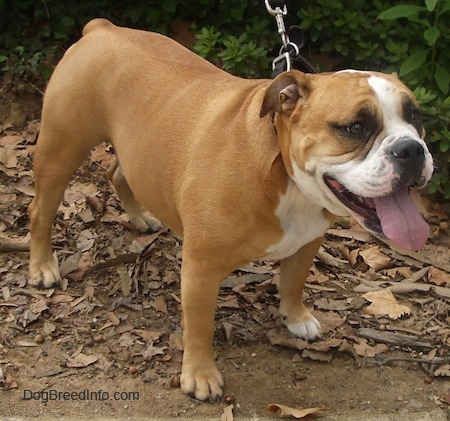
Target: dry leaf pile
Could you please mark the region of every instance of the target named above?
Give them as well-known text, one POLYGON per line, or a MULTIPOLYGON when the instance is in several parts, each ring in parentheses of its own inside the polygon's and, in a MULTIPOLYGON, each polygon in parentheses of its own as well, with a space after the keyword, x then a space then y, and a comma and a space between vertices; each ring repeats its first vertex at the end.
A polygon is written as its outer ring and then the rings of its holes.
MULTIPOLYGON (((182 353, 179 278, 181 244, 165 229, 151 235, 139 235, 129 222, 108 182, 104 171, 111 159, 111 151, 105 146, 98 147, 74 178, 66 193, 55 223, 53 241, 65 278, 61 289, 37 290, 26 285, 28 256, 28 219, 26 210, 34 194, 31 159, 39 127, 39 122, 33 122, 21 132, 3 126, 0 139, 0 253, 0 326, 0 391, 18 387, 13 374, 17 366, 15 355, 17 348, 29 353, 37 360, 35 378, 71 375, 80 371, 93 374, 122 372, 141 377, 143 382, 157 382, 163 387, 178 387, 182 353)), ((307 300, 323 327, 323 339, 312 344, 294 337, 283 327, 278 312, 277 283, 279 268, 277 261, 250 265, 235 272, 223 282, 218 303, 216 345, 264 342, 297 350, 302 358, 328 362, 339 352, 351 355, 357 364, 394 364, 398 359, 421 365, 429 378, 450 376, 449 348, 450 344, 450 262, 448 217, 441 207, 418 195, 416 199, 432 228, 431 239, 423 251, 416 253, 402 253, 365 232, 353 223, 343 219, 330 231, 314 262, 306 289, 307 300)), ((279 405, 270 409, 275 412, 287 410, 279 405)), ((233 419, 231 406, 224 419, 233 419)))

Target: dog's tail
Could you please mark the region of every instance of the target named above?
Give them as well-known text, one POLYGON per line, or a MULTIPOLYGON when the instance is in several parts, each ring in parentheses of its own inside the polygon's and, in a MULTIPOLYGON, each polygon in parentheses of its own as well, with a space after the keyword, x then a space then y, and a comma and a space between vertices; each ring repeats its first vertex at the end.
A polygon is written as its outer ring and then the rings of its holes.
POLYGON ((115 25, 109 21, 109 20, 101 18, 95 18, 87 23, 84 27, 82 32, 83 36, 96 29, 102 27, 111 27, 115 25))

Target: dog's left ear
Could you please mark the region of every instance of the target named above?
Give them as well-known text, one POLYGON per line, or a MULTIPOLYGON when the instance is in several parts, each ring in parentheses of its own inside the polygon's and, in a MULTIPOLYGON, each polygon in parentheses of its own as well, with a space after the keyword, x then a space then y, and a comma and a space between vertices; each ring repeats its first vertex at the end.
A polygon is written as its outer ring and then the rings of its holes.
POLYGON ((277 113, 282 112, 288 115, 291 114, 300 98, 304 99, 308 96, 307 76, 299 71, 289 71, 281 74, 273 80, 273 82, 267 87, 260 112, 260 117, 263 117, 272 111, 277 113))

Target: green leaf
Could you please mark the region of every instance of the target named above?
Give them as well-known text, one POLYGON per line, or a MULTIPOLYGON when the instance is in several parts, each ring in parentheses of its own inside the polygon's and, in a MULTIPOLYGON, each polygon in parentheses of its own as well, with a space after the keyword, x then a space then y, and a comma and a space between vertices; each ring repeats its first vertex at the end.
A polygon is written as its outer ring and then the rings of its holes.
POLYGON ((437 26, 432 26, 425 31, 423 35, 425 40, 428 42, 429 46, 433 46, 436 42, 440 35, 440 31, 437 26))
POLYGON ((425 0, 425 3, 428 11, 433 12, 435 10, 436 6, 439 1, 440 0, 425 0))
POLYGON ((70 16, 65 16, 61 19, 60 23, 66 28, 71 28, 75 27, 76 23, 74 18, 70 16))
POLYGON ((378 19, 387 20, 392 20, 405 17, 409 17, 417 14, 422 11, 426 11, 426 7, 407 4, 402 5, 398 5, 390 8, 384 11, 378 15, 378 19))
POLYGON ((405 61, 404 61, 400 67, 399 72, 400 77, 402 77, 408 74, 422 66, 426 59, 428 52, 427 50, 421 50, 409 56, 405 61))
POLYGON ((56 31, 58 32, 55 32, 53 37, 54 37, 55 40, 66 40, 67 38, 67 34, 62 32, 56 31))
POLYGON ((443 67, 437 63, 436 62, 436 67, 434 77, 437 84, 439 88, 444 94, 448 94, 449 90, 450 82, 450 75, 446 68, 443 67))
POLYGON ((174 13, 176 10, 177 5, 175 1, 171 0, 166 0, 161 2, 161 6, 164 11, 170 13, 174 13))
POLYGON ((50 66, 47 64, 43 63, 39 63, 36 69, 41 76, 46 80, 49 80, 51 75, 52 75, 54 69, 50 66))

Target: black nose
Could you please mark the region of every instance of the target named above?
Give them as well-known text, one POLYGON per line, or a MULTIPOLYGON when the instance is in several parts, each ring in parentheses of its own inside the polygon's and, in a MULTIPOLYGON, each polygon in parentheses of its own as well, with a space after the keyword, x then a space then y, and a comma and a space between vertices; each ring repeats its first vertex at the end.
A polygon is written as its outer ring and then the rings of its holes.
POLYGON ((422 145, 418 141, 411 139, 401 140, 396 142, 391 146, 390 153, 394 164, 400 176, 402 183, 408 185, 413 183, 417 185, 421 183, 422 177, 422 172, 425 160, 425 151, 422 145))

